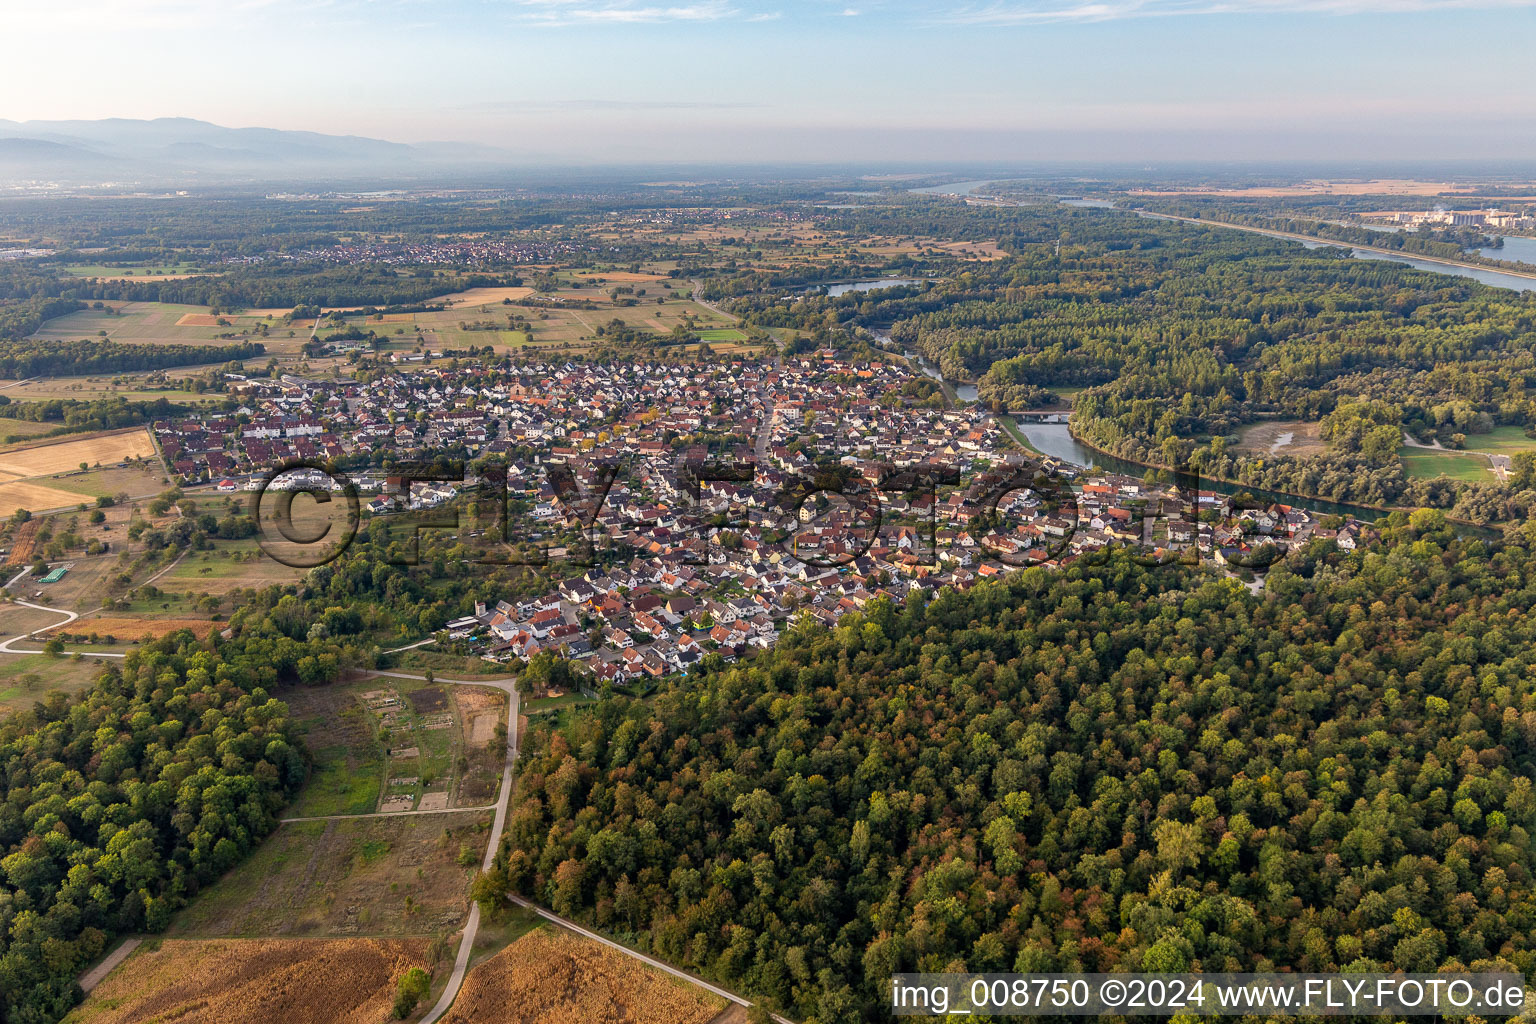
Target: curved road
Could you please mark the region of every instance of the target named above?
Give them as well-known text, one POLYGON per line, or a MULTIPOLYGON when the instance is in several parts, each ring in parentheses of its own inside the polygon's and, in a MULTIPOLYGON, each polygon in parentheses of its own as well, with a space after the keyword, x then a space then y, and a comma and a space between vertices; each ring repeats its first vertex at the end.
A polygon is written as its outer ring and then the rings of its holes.
MULTIPOLYGON (((27 650, 14 648, 13 644, 33 639, 39 634, 71 623, 80 618, 82 613, 37 604, 19 599, 13 599, 12 604, 65 616, 63 621, 31 631, 0 643, 0 654, 27 655, 46 653, 41 650, 27 650)), ((190 548, 185 550, 173 561, 144 582, 141 586, 151 584, 175 568, 189 552, 190 548)), ((73 651, 69 654, 78 653, 83 657, 112 658, 123 658, 127 655, 122 652, 107 652, 73 651)), ((31 570, 24 570, 0 589, 8 589, 31 570)), ((92 614, 104 608, 98 607, 84 614, 92 614)))

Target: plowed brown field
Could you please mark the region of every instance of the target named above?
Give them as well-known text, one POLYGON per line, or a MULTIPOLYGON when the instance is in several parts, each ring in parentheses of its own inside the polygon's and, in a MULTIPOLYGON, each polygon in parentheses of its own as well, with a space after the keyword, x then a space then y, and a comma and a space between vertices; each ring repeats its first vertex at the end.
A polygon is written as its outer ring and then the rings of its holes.
POLYGON ((140 950, 95 988, 86 1002, 66 1018, 67 1024, 139 1024, 146 1021, 175 1021, 179 1024, 376 1024, 390 1019, 396 980, 413 966, 427 967, 428 940, 249 940, 164 940, 156 951, 140 950))
POLYGON ((725 1005, 725 1001, 687 983, 657 972, 622 954, 567 932, 541 929, 530 932, 471 971, 443 1024, 702 1024, 712 1021, 725 1005))

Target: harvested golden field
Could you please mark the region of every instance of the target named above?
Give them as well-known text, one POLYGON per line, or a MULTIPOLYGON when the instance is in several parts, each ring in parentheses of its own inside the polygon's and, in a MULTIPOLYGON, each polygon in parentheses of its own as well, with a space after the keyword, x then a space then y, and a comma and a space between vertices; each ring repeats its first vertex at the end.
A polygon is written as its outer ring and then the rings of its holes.
POLYGON ((671 1024, 708 1024, 725 1007, 725 1001, 683 981, 664 975, 622 954, 568 932, 538 928, 471 970, 444 1024, 671 1024))
POLYGON ((139 1024, 146 1021, 174 1021, 180 1024, 375 1024, 391 1019, 395 981, 410 967, 427 968, 428 940, 304 940, 236 939, 232 940, 164 940, 155 951, 140 949, 94 989, 87 1001, 65 1018, 67 1024, 139 1024))
POLYGON ((433 303, 448 303, 450 307, 482 304, 487 303, 499 303, 508 298, 515 300, 522 299, 534 294, 534 288, 525 286, 517 287, 481 287, 450 293, 428 300, 433 303))
POLYGON ((84 500, 80 494, 31 482, 0 476, 0 494, 0 517, 9 516, 18 509, 26 509, 34 512, 77 505, 84 500))
POLYGON ((130 430, 107 432, 55 443, 22 447, 0 453, 0 476, 18 479, 47 475, 77 468, 80 463, 116 463, 134 457, 154 457, 155 447, 147 428, 134 428, 130 430))
POLYGON ((186 628, 201 637, 210 633, 215 623, 206 619, 114 617, 81 618, 49 631, 75 635, 95 633, 102 636, 110 635, 121 641, 137 641, 147 635, 157 639, 186 628))

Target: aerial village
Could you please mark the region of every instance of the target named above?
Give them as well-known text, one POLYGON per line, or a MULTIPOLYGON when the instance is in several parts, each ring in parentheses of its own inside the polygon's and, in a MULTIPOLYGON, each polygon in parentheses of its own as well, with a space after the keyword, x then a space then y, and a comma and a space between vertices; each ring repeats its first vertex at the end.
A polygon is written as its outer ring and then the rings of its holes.
POLYGON ((441 639, 495 661, 526 660, 545 650, 586 665, 592 686, 684 673, 712 652, 729 661, 771 646, 790 620, 804 613, 829 624, 883 596, 896 602, 1034 565, 1056 566, 1110 544, 1133 545, 1153 559, 1204 559, 1245 578, 1315 536, 1353 549, 1370 530, 1352 519, 1331 523, 1293 506, 1234 507, 1230 496, 1194 486, 1091 471, 1024 449, 980 404, 951 407, 904 364, 853 364, 820 352, 783 360, 694 365, 654 363, 461 365, 443 361, 384 373, 371 380, 229 375, 225 387, 240 405, 232 412, 154 423, 156 439, 181 484, 240 494, 268 487, 355 489, 367 517, 403 516, 451 503, 483 482, 476 468, 503 464, 518 538, 548 544, 578 534, 594 558, 548 565, 551 587, 539 596, 484 605, 447 624, 441 639), (401 466, 446 454, 466 464, 464 480, 411 480, 401 466))

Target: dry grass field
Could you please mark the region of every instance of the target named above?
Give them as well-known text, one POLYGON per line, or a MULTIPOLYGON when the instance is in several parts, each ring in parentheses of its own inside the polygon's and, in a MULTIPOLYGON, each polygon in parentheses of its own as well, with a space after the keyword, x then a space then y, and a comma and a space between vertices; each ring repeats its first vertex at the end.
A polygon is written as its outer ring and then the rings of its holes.
POLYGON ((199 637, 206 637, 213 629, 216 624, 209 620, 186 618, 149 618, 116 616, 108 614, 101 616, 87 616, 48 631, 48 635, 59 633, 74 635, 97 634, 102 637, 111 636, 118 642, 137 642, 147 637, 157 639, 184 629, 189 630, 199 637))
POLYGON ((24 479, 58 473, 76 468, 81 461, 93 465, 121 462, 135 457, 150 458, 155 456, 156 450, 147 428, 140 427, 127 430, 107 432, 42 444, 16 448, 0 453, 0 477, 11 479, 24 479))
POLYGON ((35 511, 78 505, 86 498, 126 491, 130 493, 148 493, 157 487, 159 463, 148 429, 141 427, 31 445, 13 446, 0 452, 0 517, 22 508, 35 511), (118 468, 118 463, 135 458, 155 460, 146 466, 118 468), (77 468, 82 462, 103 468, 82 472, 77 468))
POLYGON ((59 508, 80 503, 81 496, 77 493, 34 482, 13 479, 5 482, 0 482, 0 517, 12 515, 17 509, 39 510, 59 508))
POLYGON ((151 1021, 196 1024, 377 1024, 391 1019, 395 983, 410 967, 428 968, 428 940, 359 939, 335 940, 255 939, 193 940, 164 940, 154 949, 141 947, 111 974, 65 1019, 68 1024, 144 1024, 151 1021))
POLYGON ((540 928, 526 934, 488 960, 472 968, 443 1024, 683 1024, 708 1024, 725 1008, 725 1000, 654 970, 622 954, 567 932, 540 928))
POLYGON ((255 937, 440 936, 458 930, 468 909, 468 891, 475 869, 458 864, 460 849, 467 844, 476 865, 484 851, 489 812, 447 813, 408 817, 375 817, 285 824, 243 862, 202 893, 174 920, 169 933, 177 937, 255 937))

